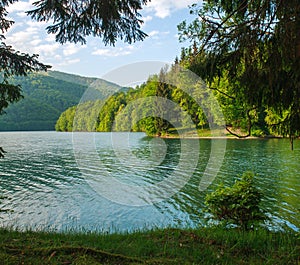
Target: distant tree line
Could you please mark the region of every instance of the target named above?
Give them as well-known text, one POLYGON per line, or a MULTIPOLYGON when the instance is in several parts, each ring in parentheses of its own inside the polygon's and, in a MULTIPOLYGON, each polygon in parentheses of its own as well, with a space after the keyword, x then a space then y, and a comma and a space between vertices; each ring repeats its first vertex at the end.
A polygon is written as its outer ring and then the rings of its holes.
POLYGON ((57 122, 55 127, 57 131, 96 131, 100 132, 119 131, 141 131, 145 132, 149 135, 163 135, 176 133, 176 129, 190 129, 191 124, 188 119, 190 119, 195 127, 200 130, 209 128, 212 123, 221 128, 223 117, 219 117, 215 115, 208 116, 214 103, 213 98, 217 100, 223 112, 225 122, 225 126, 231 133, 240 137, 245 137, 251 135, 257 136, 276 135, 281 135, 277 130, 273 130, 272 123, 277 114, 269 108, 265 107, 247 109, 248 105, 241 101, 237 100, 232 86, 229 82, 228 78, 224 77, 215 80, 207 84, 200 79, 187 90, 180 89, 180 85, 176 86, 168 80, 180 79, 176 65, 185 66, 193 54, 193 50, 187 50, 183 49, 180 59, 176 58, 173 66, 169 69, 165 68, 161 69, 160 73, 152 76, 144 83, 134 88, 116 93, 106 100, 89 101, 70 108, 63 112, 57 122), (172 105, 164 104, 159 100, 154 102, 155 98, 164 98, 175 103, 176 107, 172 105), (163 112, 169 112, 161 116, 163 112))

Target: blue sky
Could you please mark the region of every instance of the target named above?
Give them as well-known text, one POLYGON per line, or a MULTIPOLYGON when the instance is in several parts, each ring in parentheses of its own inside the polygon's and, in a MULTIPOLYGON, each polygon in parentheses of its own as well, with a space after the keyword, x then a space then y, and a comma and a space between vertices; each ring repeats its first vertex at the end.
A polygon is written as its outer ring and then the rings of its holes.
POLYGON ((143 41, 128 45, 119 40, 115 47, 105 46, 100 39, 89 37, 86 45, 74 44, 69 43, 62 45, 56 43, 53 36, 47 34, 45 30, 46 24, 34 22, 25 15, 24 11, 31 9, 33 0, 27 1, 20 1, 9 7, 9 17, 15 20, 15 23, 6 35, 6 43, 11 45, 18 51, 39 54, 42 62, 52 65, 52 69, 55 70, 87 76, 101 77, 113 70, 128 64, 146 61, 159 61, 168 63, 172 63, 176 55, 180 56, 180 49, 184 44, 179 43, 177 35, 177 25, 185 19, 189 20, 193 18, 189 13, 188 5, 199 2, 201 2, 196 0, 152 0, 142 11, 143 18, 145 22, 142 29, 150 36, 143 41))

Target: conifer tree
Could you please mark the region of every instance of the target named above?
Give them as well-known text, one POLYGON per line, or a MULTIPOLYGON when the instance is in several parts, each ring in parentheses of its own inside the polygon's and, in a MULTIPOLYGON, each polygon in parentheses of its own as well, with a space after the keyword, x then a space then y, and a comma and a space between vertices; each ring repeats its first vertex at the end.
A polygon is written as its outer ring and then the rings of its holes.
POLYGON ((266 107, 280 117, 275 124, 270 124, 282 134, 290 137, 292 144, 294 137, 300 135, 300 12, 299 0, 269 0, 255 1, 243 0, 239 1, 233 0, 207 0, 200 6, 194 4, 191 8, 191 14, 195 15, 196 19, 190 23, 184 21, 178 26, 181 41, 190 41, 190 47, 198 46, 198 53, 189 57, 189 67, 208 82, 212 82, 218 78, 226 77, 234 87, 234 96, 249 107, 245 111, 266 107))

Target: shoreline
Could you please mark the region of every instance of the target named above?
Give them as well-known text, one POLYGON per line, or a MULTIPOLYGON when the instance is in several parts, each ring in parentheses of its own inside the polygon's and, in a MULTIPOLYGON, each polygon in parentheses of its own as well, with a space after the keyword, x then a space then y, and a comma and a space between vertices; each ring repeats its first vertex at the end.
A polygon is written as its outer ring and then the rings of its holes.
MULTIPOLYGON (((255 139, 259 140, 278 139, 289 139, 289 137, 277 136, 271 135, 263 136, 259 136, 237 137, 233 135, 208 136, 204 136, 192 134, 193 135, 186 134, 182 134, 182 136, 174 134, 160 135, 148 135, 144 132, 121 131, 97 132, 99 131, 67 131, 45 130, 38 130, 34 131, 24 130, 7 131, 3 130, 2 132, 0 129, 0 133, 145 133, 147 137, 161 138, 166 139, 223 139, 244 140, 250 140, 255 139)), ((300 136, 293 139, 296 140, 300 140, 300 136)))
MULTIPOLYGON (((151 137, 153 137, 165 139, 224 139, 229 140, 227 139, 236 140, 260 140, 279 139, 290 139, 287 137, 275 136, 269 135, 271 136, 264 136, 260 137, 254 136, 244 137, 228 136, 230 135, 224 136, 195 136, 197 135, 192 136, 186 135, 188 136, 182 135, 184 136, 176 135, 155 135, 151 137)), ((300 138, 298 138, 293 139, 296 140, 300 138)))

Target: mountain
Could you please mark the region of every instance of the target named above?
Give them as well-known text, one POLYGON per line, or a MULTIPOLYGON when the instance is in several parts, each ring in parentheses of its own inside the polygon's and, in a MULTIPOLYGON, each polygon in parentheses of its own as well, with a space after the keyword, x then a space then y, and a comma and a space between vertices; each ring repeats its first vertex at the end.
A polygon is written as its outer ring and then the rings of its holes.
POLYGON ((70 107, 76 105, 80 102, 87 101, 91 98, 104 99, 122 88, 117 85, 102 79, 86 77, 54 71, 50 71, 46 73, 32 73, 25 77, 11 77, 10 82, 14 84, 20 84, 22 88, 24 98, 18 102, 11 105, 6 109, 6 114, 0 115, 0 131, 33 130, 54 130, 55 124, 61 113, 70 107))

